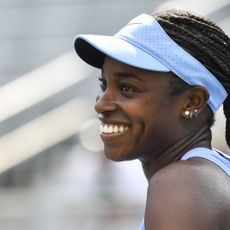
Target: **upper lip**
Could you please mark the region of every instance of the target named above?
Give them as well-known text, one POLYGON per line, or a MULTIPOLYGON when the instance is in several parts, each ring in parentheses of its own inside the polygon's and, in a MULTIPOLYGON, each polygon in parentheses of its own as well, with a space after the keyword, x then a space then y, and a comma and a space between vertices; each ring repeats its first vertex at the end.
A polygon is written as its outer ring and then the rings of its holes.
POLYGON ((121 125, 125 125, 129 126, 130 124, 130 122, 124 121, 113 119, 111 119, 99 117, 99 120, 104 124, 112 124, 121 125))

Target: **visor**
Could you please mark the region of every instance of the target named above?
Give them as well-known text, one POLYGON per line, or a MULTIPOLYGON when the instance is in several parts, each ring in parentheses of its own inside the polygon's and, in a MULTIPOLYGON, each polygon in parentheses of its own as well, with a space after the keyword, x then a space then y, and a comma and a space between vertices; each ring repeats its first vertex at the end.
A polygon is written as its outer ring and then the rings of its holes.
POLYGON ((197 60, 181 47, 173 40, 172 40, 156 20, 151 15, 143 14, 132 20, 114 36, 88 35, 76 35, 74 44, 77 54, 87 63, 97 68, 101 68, 103 64, 105 56, 108 56, 116 60, 134 67, 152 71, 167 72, 172 72, 191 86, 203 86, 209 93, 209 99, 208 103, 213 112, 216 112, 227 96, 227 93, 224 88, 214 75, 197 60))
POLYGON ((131 65, 131 66, 143 69, 155 71, 166 72, 171 71, 160 62, 145 51, 141 49, 118 37, 105 36, 99 35, 80 35, 76 37, 75 45, 75 49, 79 56, 87 63, 97 68, 101 68, 103 64, 105 55, 110 57, 125 64, 131 65))

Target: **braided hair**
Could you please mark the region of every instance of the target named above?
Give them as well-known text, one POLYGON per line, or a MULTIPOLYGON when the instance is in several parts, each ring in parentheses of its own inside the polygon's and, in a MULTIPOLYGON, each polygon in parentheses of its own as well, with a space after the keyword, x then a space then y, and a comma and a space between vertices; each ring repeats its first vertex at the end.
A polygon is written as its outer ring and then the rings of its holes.
MULTIPOLYGON (((169 36, 178 44, 182 47, 194 57, 198 60, 216 77, 223 86, 227 92, 228 96, 224 102, 223 106, 224 112, 226 119, 226 140, 229 147, 230 147, 230 38, 224 33, 222 29, 209 19, 208 18, 199 16, 189 12, 177 10, 170 10, 172 11, 158 12, 151 14, 159 23, 164 29, 169 36)), ((209 112, 208 118, 210 126, 213 124, 214 116, 210 109, 209 112)), ((185 88, 185 83, 178 78, 177 79, 177 88, 185 88)))

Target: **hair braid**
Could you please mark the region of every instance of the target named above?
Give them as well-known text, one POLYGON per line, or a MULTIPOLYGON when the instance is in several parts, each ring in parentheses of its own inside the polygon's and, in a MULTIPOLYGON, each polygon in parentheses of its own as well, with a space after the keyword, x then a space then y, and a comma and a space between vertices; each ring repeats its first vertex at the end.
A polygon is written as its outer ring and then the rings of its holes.
MULTIPOLYGON (((214 74, 224 87, 228 94, 229 95, 225 101, 223 107, 226 118, 226 140, 229 147, 230 147, 230 38, 224 33, 222 29, 209 19, 204 17, 198 16, 188 12, 177 10, 172 10, 174 11, 169 11, 154 13, 153 16, 161 25, 169 36, 182 47, 194 57, 202 63, 208 70, 214 74)), ((213 114, 212 117, 213 120, 213 114)))

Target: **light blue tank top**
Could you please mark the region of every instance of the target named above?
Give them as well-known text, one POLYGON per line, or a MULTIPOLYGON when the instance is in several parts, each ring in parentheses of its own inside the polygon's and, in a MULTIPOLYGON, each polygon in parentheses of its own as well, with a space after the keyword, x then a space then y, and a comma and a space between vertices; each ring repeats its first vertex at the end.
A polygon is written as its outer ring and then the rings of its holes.
MULTIPOLYGON (((220 167, 226 174, 230 176, 230 156, 225 154, 220 151, 215 149, 211 150, 206 148, 196 148, 189 151, 182 156, 181 160, 186 160, 193 157, 200 157, 211 161, 220 167)), ((139 230, 145 230, 144 224, 144 220, 141 225, 139 230)))

